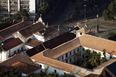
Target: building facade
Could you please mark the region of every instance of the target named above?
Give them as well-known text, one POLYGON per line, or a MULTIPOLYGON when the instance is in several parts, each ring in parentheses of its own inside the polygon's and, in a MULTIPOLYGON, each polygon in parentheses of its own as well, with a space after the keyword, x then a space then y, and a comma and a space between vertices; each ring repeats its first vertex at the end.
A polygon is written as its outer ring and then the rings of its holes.
POLYGON ((30 14, 32 18, 33 17, 36 15, 39 4, 45 0, 0 0, 0 18, 1 18, 12 15, 13 14, 18 12, 16 11, 19 11, 22 7, 22 9, 26 9, 30 14))

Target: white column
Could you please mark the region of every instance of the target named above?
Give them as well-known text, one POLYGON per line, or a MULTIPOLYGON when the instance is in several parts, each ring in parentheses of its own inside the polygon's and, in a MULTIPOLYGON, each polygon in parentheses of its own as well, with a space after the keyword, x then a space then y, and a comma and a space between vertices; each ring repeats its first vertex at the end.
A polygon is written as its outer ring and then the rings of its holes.
POLYGON ((10 0, 8 0, 8 13, 10 13, 10 0))
POLYGON ((18 11, 20 11, 20 0, 18 0, 18 11))

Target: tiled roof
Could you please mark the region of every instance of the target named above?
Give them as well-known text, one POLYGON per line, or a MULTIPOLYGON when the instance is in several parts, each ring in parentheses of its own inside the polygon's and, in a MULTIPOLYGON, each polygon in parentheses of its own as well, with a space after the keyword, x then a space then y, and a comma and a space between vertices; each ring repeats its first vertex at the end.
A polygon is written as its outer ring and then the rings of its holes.
POLYGON ((90 29, 86 28, 82 28, 78 30, 77 31, 77 32, 84 33, 89 33, 90 31, 90 29))
MULTIPOLYGON (((43 56, 43 53, 44 51, 41 52, 31 57, 31 59, 34 59, 35 61, 49 66, 62 70, 69 72, 70 72, 76 67, 70 64, 66 63, 53 59, 43 56)), ((45 51, 46 51, 46 50, 45 49, 45 51)))
POLYGON ((43 45, 47 48, 51 49, 66 42, 75 38, 76 36, 74 33, 66 32, 54 38, 43 43, 43 45))
POLYGON ((76 38, 72 40, 62 44, 52 49, 53 50, 46 51, 43 53, 45 57, 46 56, 52 58, 56 58, 64 54, 69 52, 70 51, 80 46, 79 38, 76 38))
POLYGON ((36 46, 41 44, 42 42, 39 41, 34 39, 30 39, 30 41, 29 39, 27 43, 26 41, 26 45, 33 46, 31 47, 36 47, 36 46))
POLYGON ((5 43, 4 42, 3 49, 7 51, 8 50, 17 46, 23 43, 19 38, 15 38, 11 40, 5 43))
POLYGON ((116 59, 112 59, 108 61, 97 67, 94 69, 98 69, 103 68, 115 62, 116 62, 116 59))
POLYGON ((12 67, 14 67, 21 72, 26 74, 30 74, 34 72, 39 69, 40 69, 40 68, 34 65, 30 64, 29 64, 22 62, 18 61, 20 62, 17 62, 13 64, 12 63, 12 67))
POLYGON ((74 34, 69 32, 65 32, 67 33, 64 33, 54 38, 43 43, 42 44, 35 47, 31 49, 26 51, 26 52, 28 56, 32 56, 44 50, 46 49, 44 48, 49 49, 51 49, 60 45, 66 42, 75 38, 77 36, 74 34), (45 47, 46 48, 43 47, 44 45, 45 47))
MULTIPOLYGON (((107 53, 111 53, 114 52, 112 53, 116 52, 116 42, 109 40, 98 37, 92 36, 93 35, 89 35, 85 34, 87 35, 83 35, 79 37, 81 45, 89 48, 96 49, 96 50, 103 51, 105 49, 107 53)), ((116 54, 114 54, 112 55, 116 55, 116 54)))
POLYGON ((40 31, 41 34, 44 33, 44 37, 46 38, 51 36, 59 32, 59 31, 50 27, 49 27, 44 30, 40 31))
POLYGON ((20 53, 16 55, 11 58, 6 60, 1 63, 0 64, 1 65, 9 67, 13 65, 11 64, 13 64, 20 61, 21 62, 23 62, 29 64, 33 64, 33 62, 29 57, 24 55, 20 53))
POLYGON ((44 29, 45 27, 42 23, 38 22, 40 23, 33 24, 27 27, 26 27, 23 29, 19 31, 24 37, 27 37, 33 34, 34 33, 38 32, 44 29))
POLYGON ((95 74, 90 74, 86 76, 84 77, 99 77, 99 75, 95 74))
POLYGON ((26 54, 30 57, 44 50, 45 50, 43 46, 42 45, 42 44, 39 45, 33 48, 26 51, 26 54))
POLYGON ((2 30, 0 30, 0 37, 2 37, 2 39, 1 38, 0 41, 4 40, 3 39, 4 38, 5 38, 11 35, 13 35, 11 34, 22 29, 23 28, 28 26, 32 24, 31 23, 26 21, 24 22, 20 22, 11 26, 6 28, 2 30))

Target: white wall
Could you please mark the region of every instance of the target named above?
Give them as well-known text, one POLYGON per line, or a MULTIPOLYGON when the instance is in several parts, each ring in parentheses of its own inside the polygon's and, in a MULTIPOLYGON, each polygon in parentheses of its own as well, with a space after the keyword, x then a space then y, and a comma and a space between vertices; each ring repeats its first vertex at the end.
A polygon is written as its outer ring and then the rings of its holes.
POLYGON ((8 59, 10 55, 11 56, 15 55, 14 52, 18 53, 18 49, 19 51, 20 52, 23 47, 24 50, 24 44, 21 44, 7 51, 3 50, 1 54, 0 52, 0 61, 3 61, 7 59, 7 57, 8 59), (1 59, 1 57, 2 57, 2 58, 1 59))
POLYGON ((23 37, 19 31, 16 32, 12 34, 15 38, 19 38, 21 41, 25 42, 26 37, 25 39, 24 35, 23 37))
POLYGON ((19 49, 19 53, 23 47, 24 50, 24 44, 21 44, 9 50, 9 55, 10 53, 9 57, 10 56, 14 55, 15 51, 17 54, 19 49))
MULTIPOLYGON (((46 68, 49 67, 48 69, 48 73, 51 73, 55 71, 55 69, 57 74, 58 72, 60 76, 61 75, 65 73, 71 74, 69 73, 71 72, 67 72, 63 70, 62 70, 49 66, 46 65, 41 63, 36 63, 42 66, 41 71, 45 71, 46 68)), ((40 71, 39 69, 38 73, 40 71)), ((36 73, 37 73, 37 72, 36 71, 36 73)))
POLYGON ((76 31, 76 38, 80 37, 81 36, 85 34, 83 33, 79 33, 81 32, 76 31))
POLYGON ((30 49, 34 48, 28 45, 26 45, 24 46, 26 50, 29 49, 30 49))
POLYGON ((45 42, 45 41, 44 37, 36 34, 33 34, 34 38, 39 41, 45 42))

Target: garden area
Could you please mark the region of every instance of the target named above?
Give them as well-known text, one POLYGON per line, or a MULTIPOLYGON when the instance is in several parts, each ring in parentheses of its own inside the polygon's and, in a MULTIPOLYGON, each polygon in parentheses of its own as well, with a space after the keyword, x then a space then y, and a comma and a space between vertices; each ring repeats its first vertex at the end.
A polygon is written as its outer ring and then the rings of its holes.
MULTIPOLYGON (((73 58, 74 62, 72 64, 80 66, 85 68, 92 69, 97 66, 100 65, 105 62, 108 61, 106 57, 106 52, 104 51, 106 51, 104 48, 103 53, 104 57, 101 57, 101 53, 97 53, 96 51, 92 51, 88 49, 86 51, 85 49, 82 53, 81 51, 81 55, 80 53, 76 53, 76 54, 73 58)), ((111 55, 110 58, 112 58, 111 55)))

